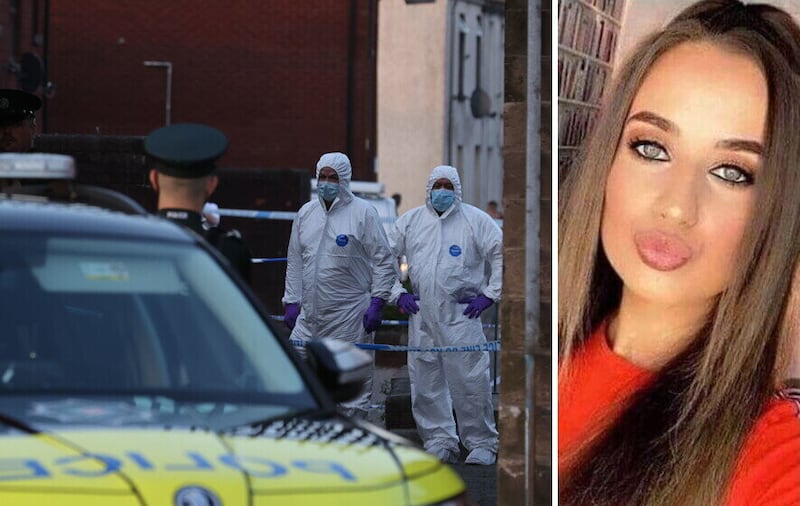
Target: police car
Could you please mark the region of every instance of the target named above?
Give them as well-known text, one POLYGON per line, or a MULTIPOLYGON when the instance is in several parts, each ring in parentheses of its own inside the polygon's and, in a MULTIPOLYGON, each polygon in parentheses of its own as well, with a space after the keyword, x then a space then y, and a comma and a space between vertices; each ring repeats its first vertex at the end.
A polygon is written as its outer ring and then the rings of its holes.
POLYGON ((0 154, 0 179, 7 187, 0 196, 0 505, 166 505, 189 506, 230 505, 469 505, 464 484, 453 470, 401 438, 368 424, 344 418, 336 413, 335 402, 357 394, 366 368, 363 352, 341 342, 313 341, 309 348, 309 363, 302 361, 271 329, 267 315, 251 291, 234 279, 219 255, 194 234, 157 217, 139 214, 138 205, 122 197, 116 211, 107 192, 71 186, 55 199, 53 188, 35 190, 15 182, 27 168, 54 180, 69 164, 54 158, 17 156, 16 162, 0 154), (105 208, 79 203, 106 198, 105 208))

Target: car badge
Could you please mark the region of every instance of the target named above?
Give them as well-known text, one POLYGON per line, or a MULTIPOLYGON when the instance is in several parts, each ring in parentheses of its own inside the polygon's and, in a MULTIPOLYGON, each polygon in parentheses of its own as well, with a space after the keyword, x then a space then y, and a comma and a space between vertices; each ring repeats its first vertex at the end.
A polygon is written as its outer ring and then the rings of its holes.
POLYGON ((222 506, 222 503, 218 497, 211 491, 202 487, 194 486, 189 486, 179 489, 175 496, 175 506, 222 506))

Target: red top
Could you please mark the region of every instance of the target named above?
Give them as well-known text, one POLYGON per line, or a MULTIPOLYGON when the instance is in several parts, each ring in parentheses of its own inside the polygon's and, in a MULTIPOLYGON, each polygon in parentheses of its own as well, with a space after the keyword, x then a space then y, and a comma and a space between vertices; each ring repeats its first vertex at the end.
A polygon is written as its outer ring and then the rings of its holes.
MULTIPOLYGON (((800 506, 800 400, 785 398, 771 401, 757 421, 752 432, 746 440, 743 453, 737 465, 726 506, 800 506)), ((591 432, 602 429, 602 420, 613 414, 612 407, 646 385, 654 374, 625 360, 610 350, 603 325, 575 354, 570 377, 559 382, 558 413, 559 465, 560 471, 565 450, 574 449, 577 443, 587 438, 591 432)))

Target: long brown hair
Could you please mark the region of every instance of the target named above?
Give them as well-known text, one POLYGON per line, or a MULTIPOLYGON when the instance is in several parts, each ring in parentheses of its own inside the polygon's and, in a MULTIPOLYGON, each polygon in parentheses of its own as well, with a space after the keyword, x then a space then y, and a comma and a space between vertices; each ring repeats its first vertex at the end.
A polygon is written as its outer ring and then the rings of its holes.
POLYGON ((756 184, 757 208, 745 232, 733 276, 690 345, 657 373, 653 382, 630 399, 609 429, 582 446, 568 461, 561 485, 560 505, 634 505, 719 504, 724 497, 744 441, 775 387, 780 373, 780 356, 789 345, 786 309, 793 267, 800 255, 800 144, 796 138, 800 129, 800 30, 788 14, 769 5, 744 5, 738 0, 703 0, 684 10, 666 28, 644 40, 624 64, 605 102, 593 132, 563 185, 559 217, 559 299, 558 310, 562 381, 569 373, 571 355, 620 303, 622 283, 605 256, 599 241, 605 184, 632 101, 652 64, 663 54, 683 42, 706 40, 749 56, 762 67, 767 81, 769 97, 762 167, 756 184))

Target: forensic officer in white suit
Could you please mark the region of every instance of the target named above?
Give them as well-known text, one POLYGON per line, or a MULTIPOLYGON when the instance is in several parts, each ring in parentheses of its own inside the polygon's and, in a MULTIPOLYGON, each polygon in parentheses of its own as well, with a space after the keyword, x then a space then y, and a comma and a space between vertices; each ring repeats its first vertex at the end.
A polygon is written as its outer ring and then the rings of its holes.
MULTIPOLYGON (((349 188, 352 172, 349 158, 344 153, 327 153, 322 156, 316 166, 318 196, 301 207, 293 224, 287 255, 287 269, 283 302, 285 306, 284 322, 292 329, 291 338, 306 341, 313 338, 332 337, 355 343, 371 343, 380 324, 382 308, 391 294, 392 287, 398 276, 397 262, 390 249, 376 209, 365 200, 355 197, 349 188)), ((365 418, 371 391, 371 378, 360 397, 341 406, 345 414, 365 418)))
MULTIPOLYGON (((399 218, 388 236, 395 256, 406 255, 412 292, 407 294, 397 282, 392 298, 401 310, 409 314, 409 345, 416 347, 483 345, 486 341, 479 315, 500 298, 502 275, 502 233, 495 220, 482 210, 462 202, 461 184, 456 168, 449 166, 434 167, 427 183, 427 196, 425 205, 412 209, 399 218)), ((488 352, 417 352, 408 354, 408 369, 410 378, 413 416, 426 450, 447 462, 458 462, 459 438, 469 453, 465 461, 469 464, 491 465, 495 463, 498 441, 492 403, 488 352), (453 415, 454 408, 458 422, 458 436, 453 415)))

